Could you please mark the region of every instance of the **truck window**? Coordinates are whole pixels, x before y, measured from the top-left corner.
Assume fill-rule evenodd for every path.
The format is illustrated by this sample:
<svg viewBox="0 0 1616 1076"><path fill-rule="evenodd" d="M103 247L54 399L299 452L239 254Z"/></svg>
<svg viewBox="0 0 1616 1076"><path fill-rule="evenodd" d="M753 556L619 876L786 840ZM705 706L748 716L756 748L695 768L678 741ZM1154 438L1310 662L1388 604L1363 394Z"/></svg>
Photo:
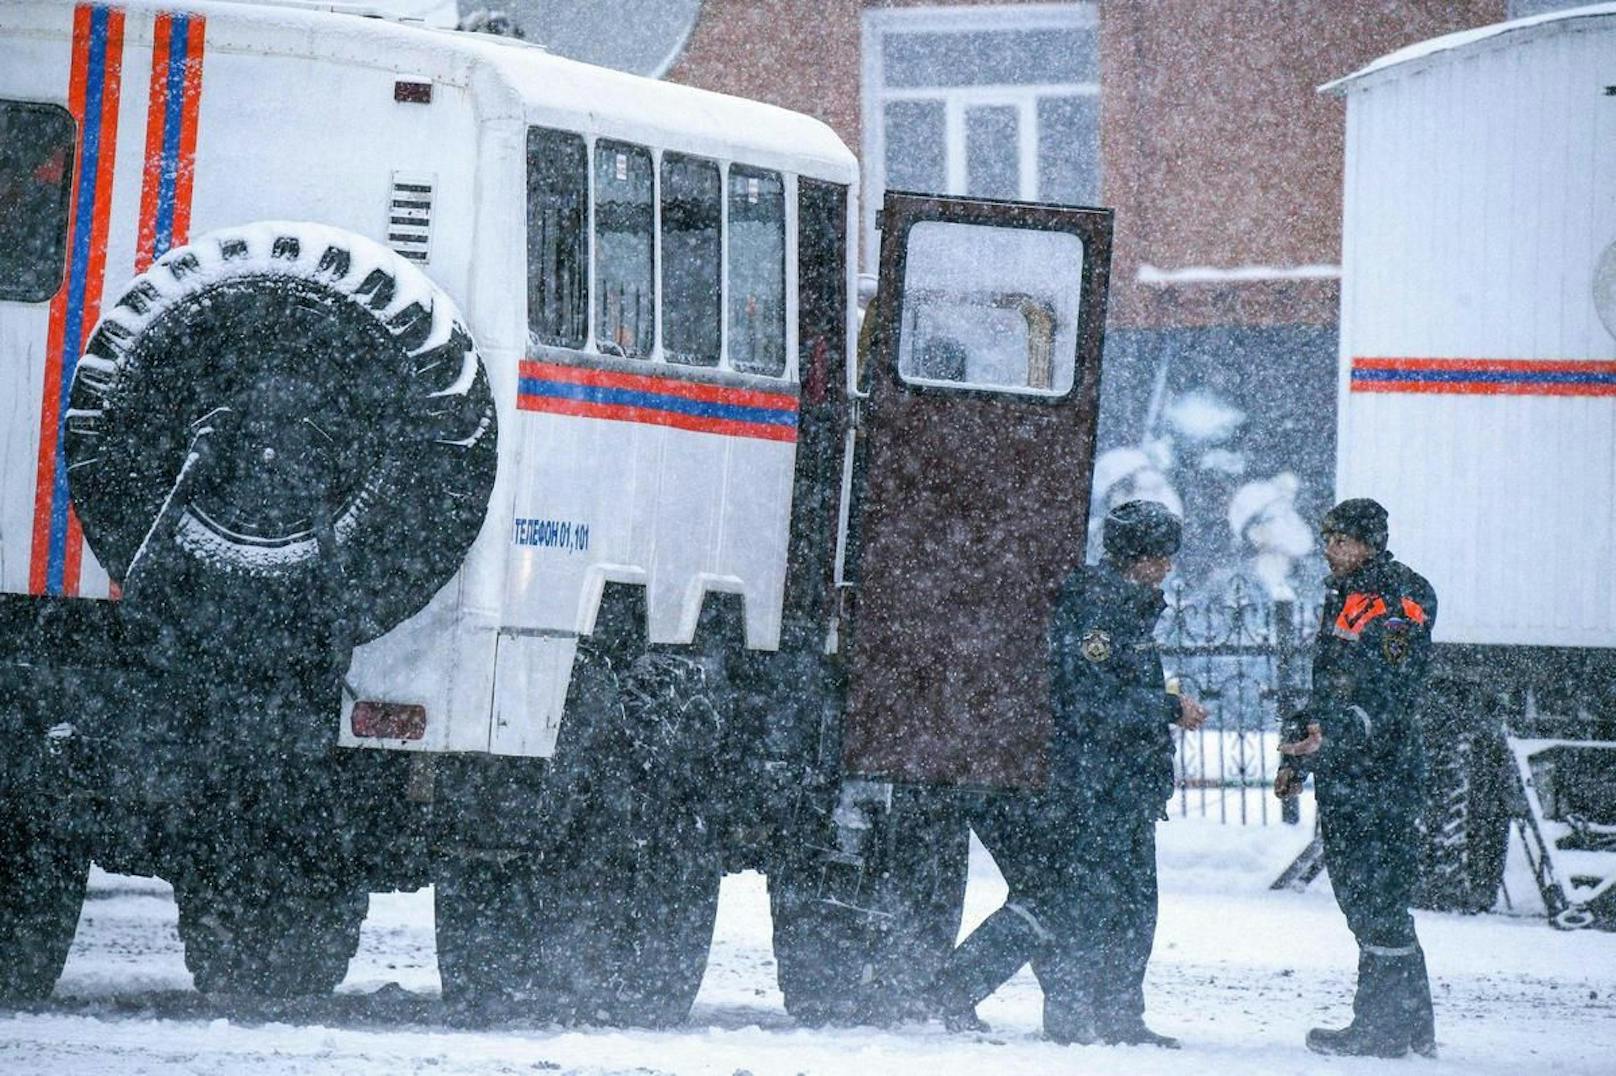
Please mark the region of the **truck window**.
<svg viewBox="0 0 1616 1076"><path fill-rule="evenodd" d="M717 162L665 152L661 166L661 249L664 355L669 362L717 367L720 355L721 178Z"/></svg>
<svg viewBox="0 0 1616 1076"><path fill-rule="evenodd" d="M530 340L536 344L577 349L584 346L587 336L587 149L582 136L561 131L532 127L527 139L528 312Z"/></svg>
<svg viewBox="0 0 1616 1076"><path fill-rule="evenodd" d="M1084 254L1082 240L1071 232L1005 228L955 222L921 221L908 232L903 287L903 312L898 341L898 372L905 381L935 386L1064 397L1074 387L1080 288Z"/></svg>
<svg viewBox="0 0 1616 1076"><path fill-rule="evenodd" d="M728 274L728 350L731 367L739 371L777 376L785 372L785 281L784 266L785 232L783 183L778 173L737 165L730 168L728 207L729 241Z"/></svg>
<svg viewBox="0 0 1616 1076"><path fill-rule="evenodd" d="M39 303L50 299L60 287L65 263L67 222L76 128L70 114L59 106L0 100L0 299Z"/></svg>
<svg viewBox="0 0 1616 1076"><path fill-rule="evenodd" d="M653 175L651 155L645 148L622 142L599 140L595 149L595 206L596 346L604 353L635 357L649 357L654 343L655 329L653 206Z"/></svg>

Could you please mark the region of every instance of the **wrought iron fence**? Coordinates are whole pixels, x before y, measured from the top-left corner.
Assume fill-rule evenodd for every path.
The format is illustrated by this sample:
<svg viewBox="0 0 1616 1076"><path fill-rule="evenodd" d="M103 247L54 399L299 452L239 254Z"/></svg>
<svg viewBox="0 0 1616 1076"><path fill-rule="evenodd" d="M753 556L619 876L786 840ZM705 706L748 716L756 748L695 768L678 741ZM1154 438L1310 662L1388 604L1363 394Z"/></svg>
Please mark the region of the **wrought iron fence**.
<svg viewBox="0 0 1616 1076"><path fill-rule="evenodd" d="M1197 732L1174 731L1177 742L1177 788L1169 810L1182 816L1216 817L1224 823L1267 824L1276 818L1296 822L1295 800L1282 805L1267 793L1276 756L1280 716L1294 711L1306 696L1310 649L1317 611L1275 599L1238 577L1220 589L1192 591L1181 585L1171 588L1156 634L1164 666L1184 694L1193 696L1209 709L1208 722Z"/></svg>

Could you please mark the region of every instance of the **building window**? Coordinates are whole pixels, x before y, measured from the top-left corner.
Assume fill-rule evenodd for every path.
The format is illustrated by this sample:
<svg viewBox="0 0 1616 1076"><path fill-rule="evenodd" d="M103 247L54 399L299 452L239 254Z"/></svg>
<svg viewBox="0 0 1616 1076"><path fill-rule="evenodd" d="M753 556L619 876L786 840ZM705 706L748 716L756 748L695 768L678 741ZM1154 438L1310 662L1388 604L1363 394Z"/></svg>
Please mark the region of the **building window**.
<svg viewBox="0 0 1616 1076"><path fill-rule="evenodd" d="M886 189L1091 205L1100 197L1098 11L1093 3L1006 6L869 10L863 15L864 157L867 178L864 217L866 263L873 265L877 247L873 218Z"/></svg>
<svg viewBox="0 0 1616 1076"><path fill-rule="evenodd" d="M784 188L780 173L736 165L729 169L728 230L729 367L739 371L780 377L785 371L785 221Z"/></svg>
<svg viewBox="0 0 1616 1076"><path fill-rule="evenodd" d="M643 147L602 139L595 145L595 283L597 299L596 346L602 353L643 358L651 355L655 336L653 171L651 154Z"/></svg>
<svg viewBox="0 0 1616 1076"><path fill-rule="evenodd" d="M76 129L70 114L58 106L0 100L0 299L39 303L52 298L61 286L65 261L67 221Z"/></svg>
<svg viewBox="0 0 1616 1076"><path fill-rule="evenodd" d="M580 349L587 338L587 244L588 158L584 139L578 134L532 127L527 136L528 182L527 222L528 230L528 310L530 342L536 345Z"/></svg>

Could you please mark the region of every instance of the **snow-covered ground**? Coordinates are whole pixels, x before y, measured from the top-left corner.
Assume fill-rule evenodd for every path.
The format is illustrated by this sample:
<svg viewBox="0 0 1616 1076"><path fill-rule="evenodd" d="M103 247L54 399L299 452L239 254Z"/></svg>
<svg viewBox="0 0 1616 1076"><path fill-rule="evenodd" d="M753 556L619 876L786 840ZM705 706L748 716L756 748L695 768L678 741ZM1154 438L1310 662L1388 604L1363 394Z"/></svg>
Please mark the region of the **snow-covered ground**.
<svg viewBox="0 0 1616 1076"><path fill-rule="evenodd" d="M1162 916L1147 988L1153 1025L1185 1039L1182 1053L1119 1047L1056 1047L1039 1039L1040 1000L1035 981L1025 971L979 1010L996 1030L985 1036L953 1036L932 1025L888 1031L799 1029L786 1017L775 985L763 878L747 873L725 879L712 962L688 1027L668 1032L525 1028L461 1032L433 1023L436 988L429 892L374 897L358 957L339 998L271 1020L227 1019L189 990L168 889L161 882L97 874L56 1001L29 1012L0 1011L0 1072L7 1073L460 1073L894 1073L1224 1073L1369 1072L1400 1065L1424 1074L1616 1073L1616 933L1559 933L1546 927L1526 876L1514 869L1509 883L1519 916L1418 916L1434 979L1442 1056L1439 1061L1361 1062L1316 1058L1300 1045L1307 1026L1346 1018L1355 948L1323 880L1307 893L1271 893L1266 886L1305 841L1308 827L1243 827L1179 819L1161 827ZM977 848L967 916L972 924L996 906L1005 891L992 862Z"/></svg>

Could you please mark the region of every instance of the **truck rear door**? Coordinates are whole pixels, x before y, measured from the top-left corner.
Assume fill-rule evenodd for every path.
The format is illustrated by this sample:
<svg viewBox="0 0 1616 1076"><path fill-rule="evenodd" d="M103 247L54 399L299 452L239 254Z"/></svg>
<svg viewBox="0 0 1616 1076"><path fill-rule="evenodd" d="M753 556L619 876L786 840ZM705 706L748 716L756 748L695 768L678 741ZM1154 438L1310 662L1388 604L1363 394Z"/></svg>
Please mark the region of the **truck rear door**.
<svg viewBox="0 0 1616 1076"><path fill-rule="evenodd" d="M847 580L857 589L848 648L850 681L843 750L846 772L896 781L994 787L1035 787L1044 781L1050 722L1046 635L1054 597L1064 577L1084 560L1112 228L1111 211L889 193L884 202L879 281L866 364L855 497L856 536L848 548Z"/></svg>

